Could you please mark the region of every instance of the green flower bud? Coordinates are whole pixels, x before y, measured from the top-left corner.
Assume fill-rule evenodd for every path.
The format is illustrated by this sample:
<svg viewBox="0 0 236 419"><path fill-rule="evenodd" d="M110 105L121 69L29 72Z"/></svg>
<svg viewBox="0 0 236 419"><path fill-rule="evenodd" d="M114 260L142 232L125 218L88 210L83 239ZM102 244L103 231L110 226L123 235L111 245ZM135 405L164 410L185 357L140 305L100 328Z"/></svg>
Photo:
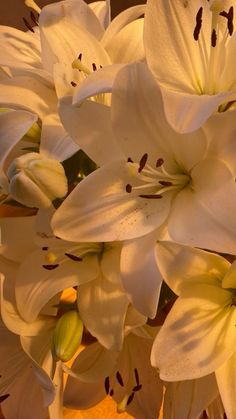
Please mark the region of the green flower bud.
<svg viewBox="0 0 236 419"><path fill-rule="evenodd" d="M51 206L51 202L57 198L62 198L66 195L68 187L67 180L64 169L61 163L55 160L47 158L38 153L28 153L16 158L15 158L9 167L7 173L9 180L9 187L8 193L17 201L29 207L36 207L38 208Z"/></svg>
<svg viewBox="0 0 236 419"><path fill-rule="evenodd" d="M79 315L76 310L71 310L64 314L58 321L53 335L52 350L52 354L56 361L60 360L66 362L70 360L76 352L80 344L82 339L83 329L83 324Z"/></svg>

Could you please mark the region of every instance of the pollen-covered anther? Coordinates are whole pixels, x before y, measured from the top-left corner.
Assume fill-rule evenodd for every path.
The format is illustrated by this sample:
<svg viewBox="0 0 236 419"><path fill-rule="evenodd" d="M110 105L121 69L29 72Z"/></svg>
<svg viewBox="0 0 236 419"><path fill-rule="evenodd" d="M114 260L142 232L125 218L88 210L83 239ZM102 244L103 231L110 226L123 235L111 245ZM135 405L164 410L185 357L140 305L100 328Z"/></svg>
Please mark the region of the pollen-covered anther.
<svg viewBox="0 0 236 419"><path fill-rule="evenodd" d="M132 191L132 185L128 184L126 186L126 191L127 193L131 193Z"/></svg>
<svg viewBox="0 0 236 419"><path fill-rule="evenodd" d="M161 167L164 163L164 159L162 158L158 158L156 162L156 168L157 168Z"/></svg>
<svg viewBox="0 0 236 419"><path fill-rule="evenodd" d="M200 32L201 30L202 25L202 21L203 7L200 7L200 8L197 13L196 18L196 25L194 29L193 36L196 41L198 41Z"/></svg>
<svg viewBox="0 0 236 419"><path fill-rule="evenodd" d="M30 23L29 23L25 17L22 18L24 23L28 30L29 30L33 33L35 33L35 32L33 28Z"/></svg>
<svg viewBox="0 0 236 419"><path fill-rule="evenodd" d="M233 6L231 6L228 13L226 11L222 11L218 14L221 16L226 18L227 20L227 24L228 32L231 37L234 31L233 19L234 17L234 11Z"/></svg>
<svg viewBox="0 0 236 419"><path fill-rule="evenodd" d="M215 29L212 30L211 39L211 45L213 48L216 47L217 40L217 36L216 31Z"/></svg>
<svg viewBox="0 0 236 419"><path fill-rule="evenodd" d="M123 379L119 371L117 371L116 374L116 378L118 382L120 385L120 386L124 387L124 384Z"/></svg>
<svg viewBox="0 0 236 419"><path fill-rule="evenodd" d="M46 265L42 265L43 268L47 270L53 270L57 268L58 266L59 268L59 264L50 264L52 265L46 264L48 265L44 264Z"/></svg>
<svg viewBox="0 0 236 419"><path fill-rule="evenodd" d="M65 253L65 256L69 258L69 259L77 262L81 262L83 259L80 257L69 253Z"/></svg>
<svg viewBox="0 0 236 419"><path fill-rule="evenodd" d="M159 194L143 194L138 196L141 198L150 199L159 199L163 198L163 196Z"/></svg>
<svg viewBox="0 0 236 419"><path fill-rule="evenodd" d="M139 167L138 172L141 173L141 172L145 167L148 159L148 155L146 152L141 158L139 163Z"/></svg>
<svg viewBox="0 0 236 419"><path fill-rule="evenodd" d="M105 379L104 384L105 391L107 395L109 394L110 390L110 380L108 375Z"/></svg>

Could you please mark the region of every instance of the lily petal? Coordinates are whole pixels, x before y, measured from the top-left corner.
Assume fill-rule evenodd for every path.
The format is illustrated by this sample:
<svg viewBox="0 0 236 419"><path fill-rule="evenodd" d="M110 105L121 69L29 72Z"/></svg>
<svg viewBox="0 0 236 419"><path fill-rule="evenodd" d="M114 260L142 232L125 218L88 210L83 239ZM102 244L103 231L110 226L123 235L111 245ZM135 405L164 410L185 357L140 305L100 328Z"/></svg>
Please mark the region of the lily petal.
<svg viewBox="0 0 236 419"><path fill-rule="evenodd" d="M224 407L228 419L233 419L236 414L236 409L234 401L234 396L236 388L236 382L235 378L236 376L235 371L236 351L222 366L221 366L215 372L220 394Z"/></svg>
<svg viewBox="0 0 236 419"><path fill-rule="evenodd" d="M195 284L201 284L217 285L220 278L222 280L230 267L230 263L224 258L216 254L171 242L165 242L163 241L156 244L156 257L158 266L163 277L171 289L179 296L185 288Z"/></svg>
<svg viewBox="0 0 236 419"><path fill-rule="evenodd" d="M29 257L24 260L18 272L16 283L16 300L18 309L21 315L26 321L30 322L34 321L45 304L54 296L66 288L76 286L81 281L89 281L97 276L98 272L98 262L96 256L88 256L79 262L74 262L69 260L59 265L55 264L55 269L47 268L47 262L45 262L45 256L42 251L35 251L29 255ZM34 272L33 278L29 273Z"/></svg>
<svg viewBox="0 0 236 419"><path fill-rule="evenodd" d="M25 111L8 111L0 114L0 136L1 140L0 149L0 179L2 184L7 192L8 188L8 179L4 171L4 165L6 161L8 156L14 147L21 139L31 127L36 120L37 120L37 116L29 112Z"/></svg>
<svg viewBox="0 0 236 419"><path fill-rule="evenodd" d="M100 103L97 103L93 101L86 101L78 107L72 106L71 97L65 97L60 100L59 109L59 113L64 126L71 137L91 159L95 161L100 166L109 162L111 158L118 159L124 158L123 154L114 138L110 121L110 108ZM91 116L93 120L93 124L91 128Z"/></svg>
<svg viewBox="0 0 236 419"><path fill-rule="evenodd" d="M186 188L180 192L174 201L169 221L169 233L173 240L189 245L213 250L220 252L234 254L236 253L235 235L236 227L235 219L236 197L236 190L234 178L229 168L224 162L217 159L209 158L196 165L191 174L193 182L193 189Z"/></svg>
<svg viewBox="0 0 236 419"><path fill-rule="evenodd" d="M219 286L215 286L206 284L194 285L192 283L191 287L185 289L172 308L165 322L154 343L152 351L151 360L152 365L160 367L160 377L165 380L170 381L176 381L200 378L213 372L223 364L234 353L236 340L235 319L235 308L231 307L232 293L224 290Z"/></svg>
<svg viewBox="0 0 236 419"><path fill-rule="evenodd" d="M133 305L144 315L151 318L155 317L157 308L160 290L162 281L162 277L155 261L155 245L157 237L157 231L144 237L127 242L123 245L121 255L121 273L123 285Z"/></svg>
<svg viewBox="0 0 236 419"><path fill-rule="evenodd" d="M157 200L153 199L147 200L126 192L126 185L133 182L127 164L123 161L116 161L104 166L91 174L80 183L72 192L57 211L52 219L52 227L56 235L65 239L76 241L113 241L133 239L149 233L164 223L168 215L172 193L166 193L163 198Z"/></svg>
<svg viewBox="0 0 236 419"><path fill-rule="evenodd" d="M215 375L213 374L194 380L186 380L181 382L171 383L167 383L167 388L165 394L165 399L163 409L163 419L168 419L172 417L176 419L188 418L189 419L195 419L201 416L202 412L215 400L218 394L218 390L216 382Z"/></svg>
<svg viewBox="0 0 236 419"><path fill-rule="evenodd" d="M111 282L101 275L96 279L86 284L80 284L79 291L78 305L81 316L85 325L91 334L96 337L103 346L109 349L120 350L122 346L124 329L124 323L127 309L129 302L127 297L122 288L119 284ZM99 317L99 322L94 322L95 317Z"/></svg>

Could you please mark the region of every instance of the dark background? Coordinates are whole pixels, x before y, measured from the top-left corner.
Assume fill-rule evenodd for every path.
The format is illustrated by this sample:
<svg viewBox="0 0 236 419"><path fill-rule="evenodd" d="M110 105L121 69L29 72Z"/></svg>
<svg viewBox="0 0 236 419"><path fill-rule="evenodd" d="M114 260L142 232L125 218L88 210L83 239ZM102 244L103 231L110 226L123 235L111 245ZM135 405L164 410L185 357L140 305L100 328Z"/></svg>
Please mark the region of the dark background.
<svg viewBox="0 0 236 419"><path fill-rule="evenodd" d="M29 18L30 9L24 5L24 0L0 0L0 24L3 25L13 26L20 29L27 30L23 22L22 17ZM111 0L112 14L113 18L117 13L127 8L136 4L142 4L146 2L145 0ZM52 3L58 0L35 0L39 7L42 7L47 4ZM88 4L92 0L86 0Z"/></svg>

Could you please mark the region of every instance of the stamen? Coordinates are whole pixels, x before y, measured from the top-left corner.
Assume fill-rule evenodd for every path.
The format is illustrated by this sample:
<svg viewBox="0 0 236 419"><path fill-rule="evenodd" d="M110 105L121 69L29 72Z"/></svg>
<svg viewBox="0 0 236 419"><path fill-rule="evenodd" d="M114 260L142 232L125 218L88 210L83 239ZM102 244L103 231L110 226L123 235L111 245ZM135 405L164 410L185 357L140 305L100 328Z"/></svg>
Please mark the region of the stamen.
<svg viewBox="0 0 236 419"><path fill-rule="evenodd" d="M142 384L138 384L140 385L136 385L132 390L133 392L137 392L141 390L142 388Z"/></svg>
<svg viewBox="0 0 236 419"><path fill-rule="evenodd" d="M71 81L71 83L72 87L76 87L77 85L78 84L73 81Z"/></svg>
<svg viewBox="0 0 236 419"><path fill-rule="evenodd" d="M136 383L138 386L140 384L138 371L136 367L134 370L134 371Z"/></svg>
<svg viewBox="0 0 236 419"><path fill-rule="evenodd" d="M124 383L121 375L118 370L116 373L116 377L119 384L123 387L124 387Z"/></svg>
<svg viewBox="0 0 236 419"><path fill-rule="evenodd" d="M33 12L32 10L30 13L30 15L31 19L36 26L38 26L38 21L36 17Z"/></svg>
<svg viewBox="0 0 236 419"><path fill-rule="evenodd" d="M127 162L133 163L134 162L131 157L128 157Z"/></svg>
<svg viewBox="0 0 236 419"><path fill-rule="evenodd" d="M228 13L225 11L220 12L219 15L225 17L227 20L227 24L228 32L231 37L234 31L233 21L234 13L233 6L231 6Z"/></svg>
<svg viewBox="0 0 236 419"><path fill-rule="evenodd" d="M156 168L158 168L162 166L164 162L163 158L159 158L158 160L157 158L156 164Z"/></svg>
<svg viewBox="0 0 236 419"><path fill-rule="evenodd" d="M10 395L11 394L7 394L0 396L0 403L4 402Z"/></svg>
<svg viewBox="0 0 236 419"><path fill-rule="evenodd" d="M138 172L141 173L141 172L144 168L147 162L148 156L148 155L146 152L141 158L139 163L139 167Z"/></svg>
<svg viewBox="0 0 236 419"><path fill-rule="evenodd" d="M201 30L202 25L202 21L203 7L200 7L200 8L197 13L196 18L196 24L193 34L194 39L197 41L198 41L200 32Z"/></svg>
<svg viewBox="0 0 236 419"><path fill-rule="evenodd" d="M112 389L111 388L109 395L112 397L114 394L114 390Z"/></svg>
<svg viewBox="0 0 236 419"><path fill-rule="evenodd" d="M78 57L78 58L81 62L82 58L82 53L80 53Z"/></svg>
<svg viewBox="0 0 236 419"><path fill-rule="evenodd" d="M159 194L142 194L144 195L139 195L140 198L151 199L159 199L163 198L163 196Z"/></svg>
<svg viewBox="0 0 236 419"><path fill-rule="evenodd" d="M108 375L105 379L104 385L106 393L107 394L109 394L110 388L110 382L109 377Z"/></svg>
<svg viewBox="0 0 236 419"><path fill-rule="evenodd" d="M41 12L41 8L36 4L34 0L25 0L25 4L26 6L31 8L35 10L36 12L40 14Z"/></svg>
<svg viewBox="0 0 236 419"><path fill-rule="evenodd" d="M42 265L43 268L48 270L52 270L56 269L59 265L60 264L56 264L52 265Z"/></svg>
<svg viewBox="0 0 236 419"><path fill-rule="evenodd" d="M32 27L28 21L27 22L26 18L22 17L24 18L22 18L27 28L33 33L35 33L34 29Z"/></svg>
<svg viewBox="0 0 236 419"><path fill-rule="evenodd" d="M173 183L169 181L159 181L159 184L163 186L170 187L168 186L173 186Z"/></svg>
<svg viewBox="0 0 236 419"><path fill-rule="evenodd" d="M44 246L46 247L42 247L42 249L43 251L47 251L48 249L48 247Z"/></svg>
<svg viewBox="0 0 236 419"><path fill-rule="evenodd" d="M129 397L127 401L127 406L132 402L135 394L136 393L132 392Z"/></svg>
<svg viewBox="0 0 236 419"><path fill-rule="evenodd" d="M127 193L131 193L132 191L132 185L128 184L126 186L126 191Z"/></svg>
<svg viewBox="0 0 236 419"><path fill-rule="evenodd" d="M217 37L216 30L214 29L212 30L211 39L211 45L213 48L216 47Z"/></svg>
<svg viewBox="0 0 236 419"><path fill-rule="evenodd" d="M75 255L69 253L65 253L65 257L66 256L70 259L74 261L83 261L83 259L82 258Z"/></svg>
<svg viewBox="0 0 236 419"><path fill-rule="evenodd" d="M97 67L95 63L92 63L92 65L93 71L97 71Z"/></svg>

